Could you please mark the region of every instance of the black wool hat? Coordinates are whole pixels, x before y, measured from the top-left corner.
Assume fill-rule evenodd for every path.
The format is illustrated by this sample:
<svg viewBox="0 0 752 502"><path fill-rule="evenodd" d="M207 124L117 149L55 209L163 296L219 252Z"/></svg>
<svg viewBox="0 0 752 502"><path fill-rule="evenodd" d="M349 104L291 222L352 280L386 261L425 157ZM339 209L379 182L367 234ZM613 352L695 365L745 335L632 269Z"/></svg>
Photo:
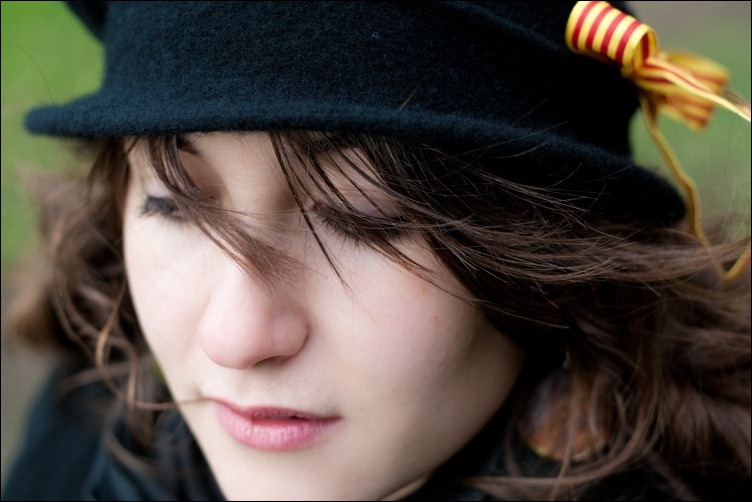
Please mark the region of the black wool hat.
<svg viewBox="0 0 752 502"><path fill-rule="evenodd" d="M104 80L99 91L62 105L46 106L29 112L25 125L35 133L90 138L109 136L170 134L196 131L298 129L379 134L420 139L440 147L477 151L484 156L498 159L498 174L564 191L615 220L668 226L686 213L681 197L666 181L631 161L628 142L628 121L637 107L636 88L620 76L619 68L570 52L565 43L565 26L575 2L372 2L368 1L242 2L201 2L68 2L72 9L104 44L106 57Z"/></svg>

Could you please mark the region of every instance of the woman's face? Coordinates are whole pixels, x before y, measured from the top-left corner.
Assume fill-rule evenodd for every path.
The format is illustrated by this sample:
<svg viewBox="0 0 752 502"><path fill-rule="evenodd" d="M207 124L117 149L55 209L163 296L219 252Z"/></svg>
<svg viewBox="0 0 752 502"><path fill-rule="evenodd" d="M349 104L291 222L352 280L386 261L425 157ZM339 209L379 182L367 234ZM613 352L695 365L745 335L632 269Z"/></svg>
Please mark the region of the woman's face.
<svg viewBox="0 0 752 502"><path fill-rule="evenodd" d="M197 153L183 153L183 162L196 185L227 208L242 211L251 234L301 263L287 278L269 286L246 272L179 214L138 148L130 156L131 172L125 217L125 257L131 294L144 333L176 401L195 401L179 405L225 496L231 499L376 499L401 497L419 486L432 471L466 444L501 406L518 375L524 358L520 349L491 326L478 310L448 292L464 293L457 281L418 238L407 235L393 241L400 250L433 272L433 285L353 239L311 208L318 235L343 279L339 278L301 217L265 134L212 133L188 135ZM356 189L333 178L352 205L366 213L375 209ZM365 186L366 193L389 211L395 211L384 194Z"/></svg>

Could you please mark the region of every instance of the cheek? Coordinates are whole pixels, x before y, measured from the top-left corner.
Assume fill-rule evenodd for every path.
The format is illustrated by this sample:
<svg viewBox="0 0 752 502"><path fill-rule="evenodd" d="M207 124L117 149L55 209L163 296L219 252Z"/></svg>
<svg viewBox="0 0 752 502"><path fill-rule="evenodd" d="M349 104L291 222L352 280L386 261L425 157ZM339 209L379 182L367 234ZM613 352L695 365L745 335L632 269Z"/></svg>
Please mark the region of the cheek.
<svg viewBox="0 0 752 502"><path fill-rule="evenodd" d="M201 252L195 248L201 245L198 239L181 233L153 219L140 217L132 208L126 214L124 225L124 247L126 271L130 292L143 334L161 364L166 367L186 356L190 348L191 326L198 324L197 316L205 302L205 289L200 260Z"/></svg>
<svg viewBox="0 0 752 502"><path fill-rule="evenodd" d="M419 279L406 277L399 277L378 290L370 302L371 317L378 320L378 349L386 353L383 361L389 367L383 368L386 374L399 368L412 369L422 373L433 365L444 367L449 363L448 358L460 356L458 349L470 341L469 325L471 321L468 310L465 305Z"/></svg>
<svg viewBox="0 0 752 502"><path fill-rule="evenodd" d="M433 401L431 405L465 390L469 395L476 391L491 394L499 387L499 380L515 381L521 352L507 338L495 331L477 309L455 296L391 263L382 263L378 266L364 266L351 283L355 298L346 309L339 309L338 318L347 318L347 325L339 330L348 334L343 355L353 367L360 368L360 377L355 385L364 388L375 388L393 403L400 398L407 407L422 400ZM462 296L462 290L447 270L426 260L421 260L439 272L435 276L439 285ZM338 305L348 304L341 300Z"/></svg>
<svg viewBox="0 0 752 502"><path fill-rule="evenodd" d="M432 284L394 263L374 254L364 254L364 259L351 268L347 277L353 293L350 311L354 313L352 323L358 323L353 333L360 333L355 339L368 345L371 354L382 354L381 361L388 367L380 368L386 371L392 369L424 366L430 362L439 363L449 357L458 356L458 349L470 342L475 322L475 309L441 288L462 294L462 290L449 272L416 244L414 249L403 250L409 258L431 270L431 278L437 285Z"/></svg>
<svg viewBox="0 0 752 502"><path fill-rule="evenodd" d="M354 409L362 435L365 450L379 452L368 459L374 472L390 473L397 477L402 472L422 473L430 471L457 451L474 436L501 406L518 377L524 357L522 351L494 328L474 307L452 295L394 266L388 265L370 274L361 275L350 282L358 301L348 310L340 309L339 317L349 319L341 331L348 342L339 356L349 364L337 367L351 369L338 382L345 394L351 398L348 409ZM446 272L442 272L449 288L459 289Z"/></svg>

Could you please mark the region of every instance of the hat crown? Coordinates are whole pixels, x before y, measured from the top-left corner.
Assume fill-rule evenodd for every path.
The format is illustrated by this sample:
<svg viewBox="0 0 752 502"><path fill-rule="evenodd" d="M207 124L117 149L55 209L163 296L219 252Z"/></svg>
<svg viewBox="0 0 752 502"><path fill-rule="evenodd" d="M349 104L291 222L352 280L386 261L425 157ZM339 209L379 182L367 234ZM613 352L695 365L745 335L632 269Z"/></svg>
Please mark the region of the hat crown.
<svg viewBox="0 0 752 502"><path fill-rule="evenodd" d="M357 108L395 115L427 112L470 123L482 121L501 125L492 137L502 132L504 123L513 123L532 132L554 128L562 135L569 135L622 152L627 151L625 122L636 106L632 88L621 80L617 68L606 68L569 53L562 38L570 4L549 1L555 13L540 17L541 6L525 2L262 2L108 2L88 2L87 25L101 36L106 49L105 87L110 95L141 96L143 102L162 102L185 114L190 108L222 105L230 110L250 106L261 108L272 106L313 107L328 116L351 112ZM273 124L245 123L237 116L231 124L207 123L205 127L264 126ZM302 122L296 125L319 128L327 124ZM608 89L608 95L594 96L598 89Z"/></svg>
<svg viewBox="0 0 752 502"><path fill-rule="evenodd" d="M87 137L170 134L191 131L301 129L372 133L419 139L447 148L480 149L500 159L526 155L525 164L514 168L509 161L504 169L523 171L525 181L549 185L576 172L593 180L602 180L629 166L628 123L637 105L635 86L621 77L618 67L602 64L571 52L565 44L566 21L575 2L277 2L86 2L73 8L105 45L105 76L100 91L61 107L48 107L29 113L26 125L35 132ZM664 182L652 178L660 187L655 197L667 200L671 220L683 211L681 202ZM635 182L649 179L635 167Z"/></svg>

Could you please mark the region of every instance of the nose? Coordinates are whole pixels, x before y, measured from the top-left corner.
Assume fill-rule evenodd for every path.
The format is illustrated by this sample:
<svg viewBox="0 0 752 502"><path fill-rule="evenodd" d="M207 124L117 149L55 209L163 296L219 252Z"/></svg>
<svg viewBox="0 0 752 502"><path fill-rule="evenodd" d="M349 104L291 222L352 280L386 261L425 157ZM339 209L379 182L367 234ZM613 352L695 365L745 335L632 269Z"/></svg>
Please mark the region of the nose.
<svg viewBox="0 0 752 502"><path fill-rule="evenodd" d="M272 290L243 269L232 259L226 256L212 280L211 294L198 326L199 343L206 355L217 364L227 368L246 369L265 361L288 358L298 353L305 345L309 332L309 326L305 312L284 288Z"/></svg>

